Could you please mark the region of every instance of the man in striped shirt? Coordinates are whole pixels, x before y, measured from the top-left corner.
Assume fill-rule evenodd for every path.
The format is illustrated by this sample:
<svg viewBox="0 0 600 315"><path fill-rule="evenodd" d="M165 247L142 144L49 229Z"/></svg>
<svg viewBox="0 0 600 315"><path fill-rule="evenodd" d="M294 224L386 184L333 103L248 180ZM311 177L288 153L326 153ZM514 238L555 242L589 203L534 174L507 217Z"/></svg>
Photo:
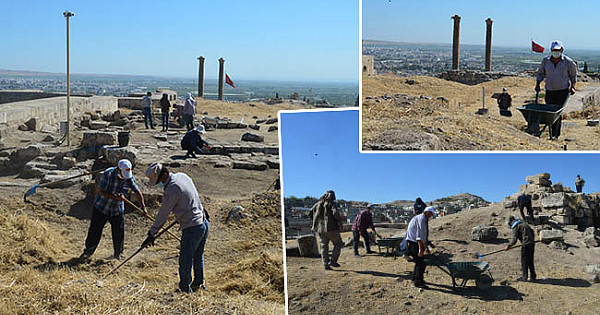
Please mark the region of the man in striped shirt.
<svg viewBox="0 0 600 315"><path fill-rule="evenodd" d="M120 259L123 251L124 243L124 203L125 195L131 190L135 193L141 205L141 208L147 213L145 209L144 198L134 178L131 170L132 166L131 162L127 159L123 159L118 162L118 167L110 167L101 173L96 185L97 191L88 234L86 238L84 253L79 257L83 260L88 260L96 250L101 238L103 229L107 221L111 224L111 228L114 254L114 258Z"/></svg>

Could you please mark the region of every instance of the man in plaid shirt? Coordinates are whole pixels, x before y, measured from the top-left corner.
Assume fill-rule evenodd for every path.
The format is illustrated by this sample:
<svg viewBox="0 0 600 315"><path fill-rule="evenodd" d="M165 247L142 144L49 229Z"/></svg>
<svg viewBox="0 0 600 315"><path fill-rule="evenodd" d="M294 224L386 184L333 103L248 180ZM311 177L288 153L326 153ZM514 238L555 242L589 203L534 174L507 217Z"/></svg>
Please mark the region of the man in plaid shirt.
<svg viewBox="0 0 600 315"><path fill-rule="evenodd" d="M89 230L85 243L85 248L83 253L80 258L85 260L89 259L96 249L100 241L103 229L107 221L110 222L112 235L114 254L114 258L120 259L123 251L124 237L124 195L128 193L130 189L135 193L141 205L142 210L147 213L144 202L143 196L134 178L131 170L132 166L131 162L127 159L123 159L118 162L118 167L110 167L101 173L96 185L97 191Z"/></svg>

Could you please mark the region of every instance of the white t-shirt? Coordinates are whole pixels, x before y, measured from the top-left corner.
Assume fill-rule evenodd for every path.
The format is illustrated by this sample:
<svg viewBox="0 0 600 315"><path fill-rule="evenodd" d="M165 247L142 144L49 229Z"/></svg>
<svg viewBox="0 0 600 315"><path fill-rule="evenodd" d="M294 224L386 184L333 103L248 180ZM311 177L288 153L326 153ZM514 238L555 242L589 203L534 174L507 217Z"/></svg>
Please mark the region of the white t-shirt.
<svg viewBox="0 0 600 315"><path fill-rule="evenodd" d="M425 243L427 243L427 220L424 214L420 214L413 217L409 223L407 230L407 233L406 237L408 241L416 242L420 240Z"/></svg>

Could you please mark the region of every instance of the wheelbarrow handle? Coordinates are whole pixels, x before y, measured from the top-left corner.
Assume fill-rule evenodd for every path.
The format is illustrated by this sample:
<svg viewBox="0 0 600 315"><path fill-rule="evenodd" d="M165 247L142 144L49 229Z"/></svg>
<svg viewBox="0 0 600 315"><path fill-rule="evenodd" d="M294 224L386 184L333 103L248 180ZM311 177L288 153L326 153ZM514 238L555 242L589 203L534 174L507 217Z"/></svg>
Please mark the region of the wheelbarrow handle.
<svg viewBox="0 0 600 315"><path fill-rule="evenodd" d="M536 104L538 104L539 95L539 91L536 91L535 105Z"/></svg>

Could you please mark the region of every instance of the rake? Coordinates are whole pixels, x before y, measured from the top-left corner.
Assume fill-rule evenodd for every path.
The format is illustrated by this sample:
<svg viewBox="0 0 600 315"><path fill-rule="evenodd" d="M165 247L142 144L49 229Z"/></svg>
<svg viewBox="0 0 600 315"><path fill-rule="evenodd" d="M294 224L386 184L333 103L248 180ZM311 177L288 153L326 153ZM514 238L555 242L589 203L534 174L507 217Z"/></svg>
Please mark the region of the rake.
<svg viewBox="0 0 600 315"><path fill-rule="evenodd" d="M132 202L126 198L124 198L124 202L131 206L133 208L137 211L141 213L144 217L153 222L154 222L155 219L151 217L145 212ZM171 232L169 231L167 231L168 234L173 237L179 241L181 241L180 238Z"/></svg>

